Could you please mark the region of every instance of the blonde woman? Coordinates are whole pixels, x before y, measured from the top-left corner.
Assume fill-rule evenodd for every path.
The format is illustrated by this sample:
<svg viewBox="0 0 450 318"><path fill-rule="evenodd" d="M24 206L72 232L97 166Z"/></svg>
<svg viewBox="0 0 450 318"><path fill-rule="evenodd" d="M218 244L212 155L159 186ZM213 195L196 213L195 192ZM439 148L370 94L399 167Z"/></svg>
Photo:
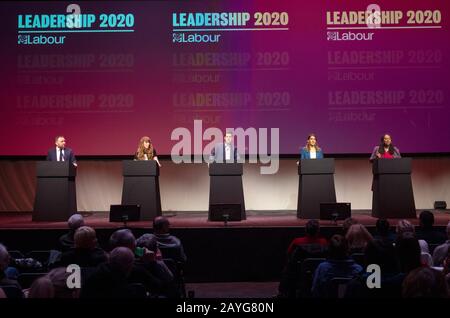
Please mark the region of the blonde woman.
<svg viewBox="0 0 450 318"><path fill-rule="evenodd" d="M348 241L349 249L351 254L356 253L364 253L365 248L367 244L373 240L373 238L366 228L366 227L361 224L352 224L348 230L345 237Z"/></svg>

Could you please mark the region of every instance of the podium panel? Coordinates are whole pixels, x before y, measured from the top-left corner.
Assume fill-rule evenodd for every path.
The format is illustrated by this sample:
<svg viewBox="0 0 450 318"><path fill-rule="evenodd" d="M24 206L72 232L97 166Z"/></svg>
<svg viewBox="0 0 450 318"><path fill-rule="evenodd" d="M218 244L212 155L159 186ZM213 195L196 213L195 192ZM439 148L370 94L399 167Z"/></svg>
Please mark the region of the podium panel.
<svg viewBox="0 0 450 318"><path fill-rule="evenodd" d="M159 168L155 160L144 160L140 161L128 160L123 162L123 176L122 205L140 205L140 220L149 221L162 214L161 207L159 180Z"/></svg>
<svg viewBox="0 0 450 318"><path fill-rule="evenodd" d="M379 218L416 218L416 212L412 184L411 178L412 166L412 162L411 158L399 158L397 159L379 159L374 161L373 166L373 183L372 188L373 192L372 209L372 216Z"/></svg>
<svg viewBox="0 0 450 318"><path fill-rule="evenodd" d="M299 182L297 212L297 217L307 219L320 219L320 203L336 203L336 198L334 180L334 158L326 158L324 159L307 159L301 160L298 168Z"/></svg>
<svg viewBox="0 0 450 318"><path fill-rule="evenodd" d="M36 174L37 178L36 193L32 217L32 221L67 221L71 215L77 213L76 192L76 186L75 182L76 174L76 168L69 162L41 161L36 164Z"/></svg>
<svg viewBox="0 0 450 318"><path fill-rule="evenodd" d="M245 221L246 217L245 206L242 180L243 168L243 163L211 163L209 166L210 183L209 204L208 220L216 220L216 218L213 214L217 205L239 204L240 206L241 219Z"/></svg>

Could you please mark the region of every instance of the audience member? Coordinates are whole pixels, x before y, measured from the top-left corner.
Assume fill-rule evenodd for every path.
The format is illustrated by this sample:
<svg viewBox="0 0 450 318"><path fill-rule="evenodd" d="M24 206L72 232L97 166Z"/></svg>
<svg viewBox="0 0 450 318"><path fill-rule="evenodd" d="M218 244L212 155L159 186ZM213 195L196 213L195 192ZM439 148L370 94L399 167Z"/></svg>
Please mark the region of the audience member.
<svg viewBox="0 0 450 318"><path fill-rule="evenodd" d="M159 216L154 219L153 224L154 235L156 236L157 242L162 254L164 258L171 258L180 263L185 263L187 259L183 246L179 238L170 234L170 223L167 217Z"/></svg>
<svg viewBox="0 0 450 318"><path fill-rule="evenodd" d="M95 230L93 228L86 226L82 226L76 230L74 237L74 247L67 251L62 254L60 263L58 264L61 266L66 266L72 264L76 264L82 267L95 267L100 264L107 260L107 254L101 249L97 247L97 239Z"/></svg>
<svg viewBox="0 0 450 318"><path fill-rule="evenodd" d="M351 226L352 225L360 223L357 220L350 217L348 218L346 218L343 222L343 235L345 236L348 230Z"/></svg>
<svg viewBox="0 0 450 318"><path fill-rule="evenodd" d="M345 237L348 243L349 251L350 254L357 253L364 253L365 248L367 244L373 240L373 238L364 225L360 224L352 224L346 233Z"/></svg>
<svg viewBox="0 0 450 318"><path fill-rule="evenodd" d="M447 254L450 249L450 220L447 225L446 229L448 240L444 243L435 248L433 255L433 262L434 266L442 266Z"/></svg>
<svg viewBox="0 0 450 318"><path fill-rule="evenodd" d="M59 238L59 242L60 246L59 247L62 252L66 251L74 247L74 239L75 231L80 227L84 226L84 219L82 215L80 214L74 214L69 218L67 223L69 228L69 232L63 235Z"/></svg>
<svg viewBox="0 0 450 318"><path fill-rule="evenodd" d="M290 255L294 252L297 247L302 246L316 245L321 246L326 246L328 245L327 241L324 237L320 235L320 226L318 220L309 220L305 226L305 236L296 238L289 245L287 253Z"/></svg>
<svg viewBox="0 0 450 318"><path fill-rule="evenodd" d="M418 267L410 272L406 277L403 282L402 289L402 294L404 298L448 298L448 289L444 277L441 272L428 267Z"/></svg>
<svg viewBox="0 0 450 318"><path fill-rule="evenodd" d="M388 220L386 219L378 219L376 223L376 234L373 238L392 244L394 244L395 240L395 236L393 232L391 232L390 228L390 224Z"/></svg>
<svg viewBox="0 0 450 318"><path fill-rule="evenodd" d="M360 265L356 264L354 260L349 257L348 252L348 244L344 236L338 235L333 235L330 240L328 249L329 257L326 261L321 263L316 270L314 276L312 288L312 295L315 297L332 297L335 295L330 295L331 289L331 280L336 277L345 278L352 278L361 273L363 269Z"/></svg>
<svg viewBox="0 0 450 318"><path fill-rule="evenodd" d="M434 227L434 214L429 211L422 211L419 217L420 225L416 231L416 237L420 240L427 241L428 245L433 244L433 245L445 243L447 237L445 234Z"/></svg>

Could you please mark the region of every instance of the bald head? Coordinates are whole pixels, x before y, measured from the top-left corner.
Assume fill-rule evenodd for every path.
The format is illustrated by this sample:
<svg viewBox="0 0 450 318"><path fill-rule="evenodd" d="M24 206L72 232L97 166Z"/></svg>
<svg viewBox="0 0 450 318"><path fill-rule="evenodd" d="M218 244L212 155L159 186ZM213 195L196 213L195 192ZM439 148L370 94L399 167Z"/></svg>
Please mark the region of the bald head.
<svg viewBox="0 0 450 318"><path fill-rule="evenodd" d="M79 227L84 226L84 219L82 215L80 214L73 214L68 220L68 225L70 229L74 231L79 228Z"/></svg>
<svg viewBox="0 0 450 318"><path fill-rule="evenodd" d="M109 262L112 268L121 272L127 275L131 272L134 262L134 255L133 253L129 248L125 247L117 247L111 251L109 259Z"/></svg>

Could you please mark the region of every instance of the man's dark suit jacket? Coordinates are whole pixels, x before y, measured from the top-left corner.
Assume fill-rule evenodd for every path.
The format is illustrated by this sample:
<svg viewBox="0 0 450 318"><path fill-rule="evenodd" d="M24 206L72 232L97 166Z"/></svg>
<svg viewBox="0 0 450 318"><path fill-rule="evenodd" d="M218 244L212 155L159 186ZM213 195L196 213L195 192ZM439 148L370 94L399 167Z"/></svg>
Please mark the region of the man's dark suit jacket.
<svg viewBox="0 0 450 318"><path fill-rule="evenodd" d="M68 161L72 163L72 164L76 164L76 159L73 151L69 148L64 148L64 161ZM49 161L57 161L57 156L56 147L52 149L49 149L48 154L46 160Z"/></svg>

